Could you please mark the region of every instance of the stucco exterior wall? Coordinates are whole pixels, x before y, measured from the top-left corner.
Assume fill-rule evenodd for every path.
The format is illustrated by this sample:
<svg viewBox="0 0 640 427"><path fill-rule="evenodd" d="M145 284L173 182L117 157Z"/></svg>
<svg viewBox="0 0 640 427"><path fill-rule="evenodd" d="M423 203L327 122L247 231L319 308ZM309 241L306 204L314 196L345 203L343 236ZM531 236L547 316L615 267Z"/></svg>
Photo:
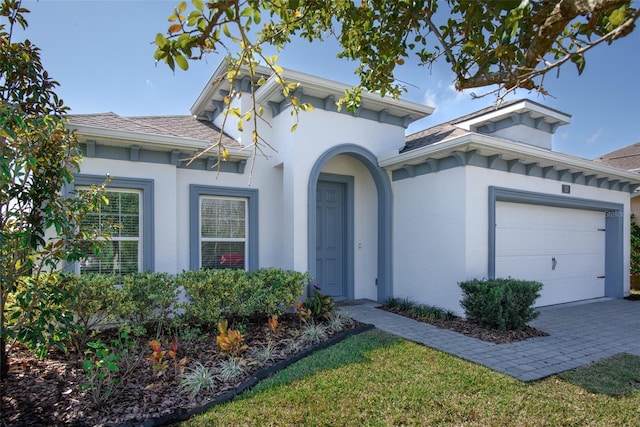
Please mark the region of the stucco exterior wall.
<svg viewBox="0 0 640 427"><path fill-rule="evenodd" d="M290 128L296 122L287 109L271 120L271 127L270 137L278 151L274 161L284 168L283 185L286 225L285 235L289 242L295 242L295 250L292 246L287 249L287 264L298 271L306 271L308 267L308 194L309 176L317 160L328 150L342 144L354 144L365 148L375 154L388 151L401 145L404 138L404 128L323 110L301 113L296 131L292 133Z"/></svg>
<svg viewBox="0 0 640 427"><path fill-rule="evenodd" d="M464 274L465 266L466 231L465 226L466 217L465 176L463 168L452 168L444 171L393 182L394 196L393 252L394 266L394 296L403 298L407 297L414 301L454 310L459 296L457 283Z"/></svg>
<svg viewBox="0 0 640 427"><path fill-rule="evenodd" d="M491 134L493 136L509 139L510 140L528 144L550 150L552 149L552 134L545 131L522 125L516 125L498 130Z"/></svg>
<svg viewBox="0 0 640 427"><path fill-rule="evenodd" d="M259 222L259 265L288 268L283 255L283 247L286 241L282 238L283 228L283 212L282 169L274 168L266 158L257 161L250 181L248 164L244 174L226 173L219 174L215 171L181 169L171 165L92 158L85 158L81 166L81 174L94 175L104 175L108 173L114 177L150 179L154 180L154 250L156 271L167 272L174 274L190 269L189 227L189 201L191 184L230 188L256 188L259 192L258 218Z"/></svg>
<svg viewBox="0 0 640 427"><path fill-rule="evenodd" d="M154 245L155 269L160 272L177 273L180 263L179 258L180 249L179 244L179 203L175 200L176 190L176 170L175 166L147 163L91 158L85 157L81 165L80 175L91 175L104 176L108 174L116 178L129 178L150 179L154 180Z"/></svg>
<svg viewBox="0 0 640 427"><path fill-rule="evenodd" d="M308 194L309 174L321 155L337 145L348 143L358 145L378 154L396 147L403 138L404 128L320 110L301 115L297 131L292 133L290 129L294 121L286 110L275 118L266 117L273 126L262 135L273 148L264 148L264 153L248 160L243 174L186 169L170 165L85 157L80 173L91 175L111 175L119 177L149 179L154 180L154 198L155 238L154 253L156 270L175 274L190 268L190 251L189 236L190 224L189 199L191 184L239 189L254 188L259 191L259 267L273 266L301 271L308 271ZM370 173L360 161L349 156L341 155L328 160L322 168L323 172L353 176L355 200L354 243L354 292L356 298L376 298L377 232L377 190ZM241 138L248 137L246 128Z"/></svg>
<svg viewBox="0 0 640 427"><path fill-rule="evenodd" d="M563 183L559 181L471 166L454 168L393 182L394 198L394 296L407 297L415 301L444 308L462 315L463 311L459 304L461 295L458 283L466 280L488 277L489 246L488 235L489 187L493 186L562 196L561 187ZM623 204L625 213L630 211L629 193L571 183L571 194L564 196ZM623 287L625 295L629 293L629 215L625 215L623 246L624 262Z"/></svg>

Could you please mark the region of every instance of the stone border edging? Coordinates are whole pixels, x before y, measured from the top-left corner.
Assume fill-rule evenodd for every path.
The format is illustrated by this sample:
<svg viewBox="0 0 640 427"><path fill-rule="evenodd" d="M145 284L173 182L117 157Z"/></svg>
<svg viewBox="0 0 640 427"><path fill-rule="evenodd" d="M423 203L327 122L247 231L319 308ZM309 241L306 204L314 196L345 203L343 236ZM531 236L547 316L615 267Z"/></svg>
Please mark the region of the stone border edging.
<svg viewBox="0 0 640 427"><path fill-rule="evenodd" d="M185 421L195 415L203 413L213 407L230 401L256 385L262 380L268 377L302 359L318 351L338 343L347 338L376 328L370 324L364 324L346 331L341 332L318 344L313 345L306 349L289 358L281 360L271 365L257 371L249 378L234 389L226 392L218 396L205 404L188 409L179 409L173 413L164 415L160 417L148 419L141 423L129 423L121 424L120 427L159 427L168 425L182 421Z"/></svg>

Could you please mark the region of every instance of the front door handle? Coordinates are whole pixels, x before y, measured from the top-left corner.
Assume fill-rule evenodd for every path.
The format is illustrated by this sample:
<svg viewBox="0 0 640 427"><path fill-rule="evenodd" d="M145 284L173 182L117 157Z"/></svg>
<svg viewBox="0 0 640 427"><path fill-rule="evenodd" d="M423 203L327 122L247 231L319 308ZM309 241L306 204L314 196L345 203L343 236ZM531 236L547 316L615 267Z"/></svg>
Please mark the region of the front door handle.
<svg viewBox="0 0 640 427"><path fill-rule="evenodd" d="M557 265L557 261L555 257L552 257L552 270L556 270L555 269Z"/></svg>

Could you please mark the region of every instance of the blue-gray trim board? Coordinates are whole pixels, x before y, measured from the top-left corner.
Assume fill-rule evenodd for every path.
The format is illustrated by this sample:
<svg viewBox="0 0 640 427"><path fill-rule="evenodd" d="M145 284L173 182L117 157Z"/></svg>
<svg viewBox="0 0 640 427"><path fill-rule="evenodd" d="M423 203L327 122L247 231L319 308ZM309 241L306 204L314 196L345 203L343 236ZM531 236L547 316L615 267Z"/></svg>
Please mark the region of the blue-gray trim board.
<svg viewBox="0 0 640 427"><path fill-rule="evenodd" d="M142 221L143 225L142 230L142 271L155 271L155 254L154 201L154 180L148 179L113 177L105 189L113 188L141 190L142 194ZM81 175L75 175L73 183L67 188L67 192L71 192L77 186L103 185L107 176L87 175Z"/></svg>
<svg viewBox="0 0 640 427"><path fill-rule="evenodd" d="M555 133L561 122L548 123L545 116L534 118L531 111L522 113L513 112L508 117L495 121L491 121L475 127L476 131L480 133L489 134L518 125L520 125L543 131L551 134Z"/></svg>
<svg viewBox="0 0 640 427"><path fill-rule="evenodd" d="M356 113L344 109L338 110L336 104L337 98L332 95L322 98L304 94L303 88L298 88L293 94L303 103L312 104L315 109L320 109L334 113L343 114L387 124L389 124L406 128L414 121L414 117L410 115L399 116L390 114L387 109L377 111L361 107ZM270 101L268 104L271 108L273 117L275 117L288 108L291 104L290 98L288 97L279 102Z"/></svg>
<svg viewBox="0 0 640 427"><path fill-rule="evenodd" d="M345 271L343 272L346 283L346 293L344 296L348 299L354 299L354 208L354 177L352 176L324 173L320 173L318 181L330 182L344 184L346 191L345 216L345 245L344 249L345 259Z"/></svg>
<svg viewBox="0 0 640 427"><path fill-rule="evenodd" d="M258 189L243 189L226 187L191 184L189 188L189 199L190 267L191 271L200 269L200 222L199 201L201 196L213 196L247 198L248 220L248 243L247 247L248 255L247 270L256 270L259 266L259 239L258 228L259 224L258 215Z"/></svg>
<svg viewBox="0 0 640 427"><path fill-rule="evenodd" d="M439 159L429 158L417 164L408 164L392 172L392 180L396 181L437 172L457 167L472 166L536 177L589 186L632 193L638 188L638 184L633 184L629 181L621 181L617 179L611 179L604 177L599 177L594 174L587 175L583 172L576 172L554 166L541 166L537 163L528 163L524 160L518 159L505 160L498 154L489 156L480 154L478 150L469 151L454 151L448 156Z"/></svg>
<svg viewBox="0 0 640 427"><path fill-rule="evenodd" d="M84 157L91 158L99 158L113 160L119 160L148 163L175 165L177 168L184 169L211 171L217 172L219 170L223 172L243 174L246 166L246 160L231 160L218 162L217 156L210 156L189 160L197 153L184 152L177 150L166 151L150 150L137 145L133 145L126 147L122 147L100 144L93 140L89 140L80 144L80 149Z"/></svg>
<svg viewBox="0 0 640 427"><path fill-rule="evenodd" d="M393 295L392 270L392 194L391 183L386 172L378 166L377 159L375 155L363 147L353 144L342 144L325 151L316 161L310 172L308 186L308 265L311 276L315 278L316 250L316 194L317 184L323 167L331 158L342 154L350 156L359 161L367 168L373 179L377 190L377 204L378 220L377 295L378 301L382 302Z"/></svg>
<svg viewBox="0 0 640 427"><path fill-rule="evenodd" d="M488 223L489 253L488 278L495 278L496 234L496 201L540 205L584 210L601 211L605 216L605 296L616 298L624 297L624 263L623 259L624 249L624 205L610 202L533 192L490 186L489 191L489 219Z"/></svg>

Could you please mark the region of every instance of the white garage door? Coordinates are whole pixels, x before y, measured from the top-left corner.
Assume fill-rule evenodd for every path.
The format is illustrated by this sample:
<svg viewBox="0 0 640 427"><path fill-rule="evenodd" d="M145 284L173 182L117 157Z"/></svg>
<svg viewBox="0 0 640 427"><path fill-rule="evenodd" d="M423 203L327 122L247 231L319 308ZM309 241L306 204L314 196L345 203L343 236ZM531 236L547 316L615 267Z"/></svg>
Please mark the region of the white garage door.
<svg viewBox="0 0 640 427"><path fill-rule="evenodd" d="M605 216L604 212L504 202L496 202L496 246L495 273L496 277L512 277L525 280L535 280L543 283L544 287L535 305L542 306L600 297L604 296L605 246Z"/></svg>

